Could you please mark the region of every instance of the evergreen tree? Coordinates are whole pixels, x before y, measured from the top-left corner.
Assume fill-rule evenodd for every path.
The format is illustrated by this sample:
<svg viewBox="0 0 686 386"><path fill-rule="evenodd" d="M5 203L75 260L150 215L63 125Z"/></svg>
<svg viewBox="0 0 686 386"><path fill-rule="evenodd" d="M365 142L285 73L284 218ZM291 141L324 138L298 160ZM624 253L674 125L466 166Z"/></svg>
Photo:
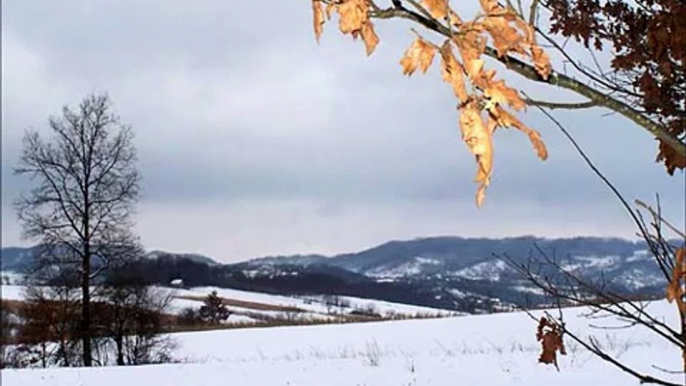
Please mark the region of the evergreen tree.
<svg viewBox="0 0 686 386"><path fill-rule="evenodd" d="M204 320L209 322L213 324L218 324L222 321L227 320L231 313L227 308L223 301L218 295L216 291L213 291L205 298L203 306L200 309L200 317Z"/></svg>

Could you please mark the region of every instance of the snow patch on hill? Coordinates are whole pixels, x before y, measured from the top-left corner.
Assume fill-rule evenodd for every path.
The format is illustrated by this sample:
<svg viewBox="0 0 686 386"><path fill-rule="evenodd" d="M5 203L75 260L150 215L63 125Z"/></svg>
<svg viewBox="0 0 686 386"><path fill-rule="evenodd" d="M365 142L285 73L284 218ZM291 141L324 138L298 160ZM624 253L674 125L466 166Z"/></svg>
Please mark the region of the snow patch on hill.
<svg viewBox="0 0 686 386"><path fill-rule="evenodd" d="M488 261L476 264L472 266L453 272L452 275L455 276L473 280L489 280L498 281L501 279L501 275L509 269L507 265L504 261L497 259L499 260Z"/></svg>
<svg viewBox="0 0 686 386"><path fill-rule="evenodd" d="M392 266L382 266L366 272L366 276L382 279L393 279L417 275L425 271L426 266L439 266L444 263L440 260L418 256L416 256L409 261L400 265L394 267Z"/></svg>

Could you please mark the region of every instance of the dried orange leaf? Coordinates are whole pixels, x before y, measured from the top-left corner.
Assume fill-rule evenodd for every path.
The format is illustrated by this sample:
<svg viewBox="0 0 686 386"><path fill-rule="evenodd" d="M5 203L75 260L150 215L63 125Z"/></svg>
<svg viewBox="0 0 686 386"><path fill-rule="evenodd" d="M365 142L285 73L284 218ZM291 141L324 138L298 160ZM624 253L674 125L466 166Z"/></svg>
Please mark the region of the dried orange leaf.
<svg viewBox="0 0 686 386"><path fill-rule="evenodd" d="M468 96L465 84L464 75L464 68L456 59L452 52L451 44L448 39L441 48L442 68L442 72L443 80L451 85L456 96L461 101L459 102L464 103L468 100Z"/></svg>
<svg viewBox="0 0 686 386"><path fill-rule="evenodd" d="M680 248L676 251L675 258L675 263L672 272L672 278L667 287L667 300L670 302L676 300L680 309L686 311L683 300L684 292L684 285L683 281L686 280L686 248Z"/></svg>
<svg viewBox="0 0 686 386"><path fill-rule="evenodd" d="M423 0L421 4L426 8L431 15L433 17L440 20L444 19L448 14L448 7L447 0Z"/></svg>
<svg viewBox="0 0 686 386"><path fill-rule="evenodd" d="M545 160L548 158L548 154L546 146L541 137L539 132L535 130L529 130L527 133L529 139L537 153L538 157L543 160Z"/></svg>
<svg viewBox="0 0 686 386"><path fill-rule="evenodd" d="M482 8L485 12L486 14L490 14L494 12L499 8L501 8L497 0L479 0Z"/></svg>
<svg viewBox="0 0 686 386"><path fill-rule="evenodd" d="M373 25L371 21L367 21L364 25L361 34L363 40L365 44L366 50L367 55L371 55L375 49L379 42L379 39L374 30Z"/></svg>
<svg viewBox="0 0 686 386"><path fill-rule="evenodd" d="M535 35L535 31L532 25L531 25L522 19L518 17L515 20L517 26L524 34L524 40L527 44L532 45L536 45Z"/></svg>
<svg viewBox="0 0 686 386"><path fill-rule="evenodd" d="M485 192L488 185L488 182L485 183L480 185L477 190L476 199L476 203L479 208L482 206L485 199Z"/></svg>
<svg viewBox="0 0 686 386"><path fill-rule="evenodd" d="M524 36L520 35L518 30L510 25L510 21L514 21L514 14L505 12L496 16L487 16L483 23L484 27L488 32L493 40L493 44L500 57L504 56L511 52L516 52L522 54L526 53L522 44L524 40Z"/></svg>
<svg viewBox="0 0 686 386"><path fill-rule="evenodd" d="M366 0L346 0L340 4L338 8L339 18L339 27L342 33L347 34L355 32L360 32L367 21L368 17L368 8Z"/></svg>
<svg viewBox="0 0 686 386"><path fill-rule="evenodd" d="M323 26L325 22L324 16L324 12L322 8L322 2L319 0L313 0L312 2L314 19L313 17L313 24L315 35L317 42L319 42L321 35L323 31Z"/></svg>
<svg viewBox="0 0 686 386"><path fill-rule="evenodd" d="M535 68L539 74L542 78L547 80L552 69L552 66L548 55L539 45L534 45L531 49L532 57L534 64Z"/></svg>
<svg viewBox="0 0 686 386"><path fill-rule="evenodd" d="M502 80L494 82L490 82L484 91L484 95L493 102L503 106L508 105L516 110L520 110L527 105L516 90L505 85L505 81Z"/></svg>
<svg viewBox="0 0 686 386"><path fill-rule="evenodd" d="M453 11L449 8L448 10L449 18L449 22L454 26L458 27L462 26L463 22L461 18Z"/></svg>
<svg viewBox="0 0 686 386"><path fill-rule="evenodd" d="M480 59L485 49L485 42L479 32L483 26L479 23L472 22L465 25L465 28L469 31L462 36L457 36L454 40L458 47L462 58L462 62L467 73L471 81L479 87L481 83L482 72L484 65L484 61Z"/></svg>
<svg viewBox="0 0 686 386"><path fill-rule="evenodd" d="M489 111L497 120L499 126L504 127L513 127L525 133L526 133L536 152L539 158L543 160L547 160L548 154L545 144L541 138L540 133L526 126L517 118L499 106L496 106Z"/></svg>
<svg viewBox="0 0 686 386"><path fill-rule="evenodd" d="M334 10L337 10L337 4L333 3L335 2L331 2L327 4L325 13L328 20L330 20L332 16Z"/></svg>
<svg viewBox="0 0 686 386"><path fill-rule="evenodd" d="M489 185L492 168L493 153L492 142L492 134L484 123L479 107L475 101L471 101L461 108L460 119L460 125L463 140L471 152L475 155L478 168L475 182L480 183L476 197L477 206L481 206L484 200L486 187Z"/></svg>
<svg viewBox="0 0 686 386"><path fill-rule="evenodd" d="M410 76L419 68L425 74L432 62L435 54L435 47L431 44L418 37L405 52L403 57L400 62L403 68L403 74Z"/></svg>

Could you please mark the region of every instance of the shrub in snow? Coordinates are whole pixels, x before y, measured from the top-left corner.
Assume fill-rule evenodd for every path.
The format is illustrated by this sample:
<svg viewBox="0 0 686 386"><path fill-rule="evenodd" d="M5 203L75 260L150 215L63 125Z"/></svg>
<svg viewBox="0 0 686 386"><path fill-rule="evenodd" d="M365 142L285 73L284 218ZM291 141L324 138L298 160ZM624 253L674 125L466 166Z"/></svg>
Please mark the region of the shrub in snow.
<svg viewBox="0 0 686 386"><path fill-rule="evenodd" d="M231 313L218 295L216 291L213 291L205 298L204 303L199 310L200 316L202 319L213 324L218 324L227 319L231 314Z"/></svg>

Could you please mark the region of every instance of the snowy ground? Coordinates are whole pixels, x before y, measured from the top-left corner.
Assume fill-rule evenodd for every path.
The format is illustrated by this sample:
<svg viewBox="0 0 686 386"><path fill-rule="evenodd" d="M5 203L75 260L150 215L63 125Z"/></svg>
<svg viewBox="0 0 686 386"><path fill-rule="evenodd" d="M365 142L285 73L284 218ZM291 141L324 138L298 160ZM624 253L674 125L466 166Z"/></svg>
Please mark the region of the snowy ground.
<svg viewBox="0 0 686 386"><path fill-rule="evenodd" d="M2 285L0 288L0 298L4 300L23 300L25 294L24 292L26 287L19 285Z"/></svg>
<svg viewBox="0 0 686 386"><path fill-rule="evenodd" d="M535 339L536 323L524 313L503 314L357 324L244 329L173 334L178 346L175 357L182 363L148 366L81 369L2 370L3 385L20 386L110 386L133 385L197 386L232 385L248 386L277 385L329 386L510 385L548 384L558 386L639 384L636 380L592 356L576 345L567 341L568 355L560 357L560 371L537 363L538 345ZM565 310L567 326L584 334L594 333L606 350L628 364L676 382L683 382L683 375L669 374L653 368L653 364L669 369L679 369L680 353L644 329L600 330L590 328L578 309ZM674 307L666 302L657 302L650 306L650 310L674 326L676 319ZM607 318L593 321L596 325L617 325L616 321Z"/></svg>

